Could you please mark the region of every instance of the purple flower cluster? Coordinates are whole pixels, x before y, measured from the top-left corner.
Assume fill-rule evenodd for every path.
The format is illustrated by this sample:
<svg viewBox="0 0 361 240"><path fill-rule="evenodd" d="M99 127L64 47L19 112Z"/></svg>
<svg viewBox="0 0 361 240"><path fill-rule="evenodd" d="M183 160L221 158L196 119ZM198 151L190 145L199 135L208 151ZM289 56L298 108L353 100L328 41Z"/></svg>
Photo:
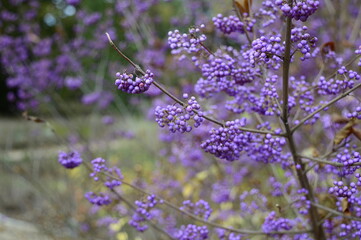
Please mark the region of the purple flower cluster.
<svg viewBox="0 0 361 240"><path fill-rule="evenodd" d="M198 216L205 220L208 220L212 212L212 210L208 202L205 201L201 199L202 200L197 201L195 204L193 203L189 200L187 200L183 202L183 206L180 209L187 212L193 213L193 214Z"/></svg>
<svg viewBox="0 0 361 240"><path fill-rule="evenodd" d="M117 72L116 75L117 79L115 80L115 84L117 88L125 92L132 94L136 94L143 93L149 89L154 80L154 74L149 70L147 70L145 75L141 77L135 77L135 80L133 74L129 74Z"/></svg>
<svg viewBox="0 0 361 240"><path fill-rule="evenodd" d="M293 7L292 5L291 7L287 2L288 1L280 0L275 0L275 4L280 7L285 16L291 17L296 20L301 20L299 21L305 22L308 18L311 15L316 12L320 4L320 2L316 0L300 0L294 1Z"/></svg>
<svg viewBox="0 0 361 240"><path fill-rule="evenodd" d="M347 70L343 65L340 69L338 69L336 77L328 79L323 76L321 76L317 85L318 87L318 93L322 95L335 95L340 93L345 90L353 87L354 85L355 80L360 80L361 76L357 73L356 72L351 70Z"/></svg>
<svg viewBox="0 0 361 240"><path fill-rule="evenodd" d="M74 168L78 166L82 163L82 159L78 151L72 151L68 153L66 153L61 151L58 155L58 162L66 168L70 169Z"/></svg>
<svg viewBox="0 0 361 240"><path fill-rule="evenodd" d="M187 105L183 107L178 107L173 105L169 105L165 107L157 106L155 112L156 121L160 127L168 126L169 130L174 133L178 131L182 133L187 132L191 132L192 128L190 121L192 121L195 128L199 127L204 120L203 114L200 110L200 106L193 95L187 102ZM183 97L188 98L188 94L184 94Z"/></svg>
<svg viewBox="0 0 361 240"><path fill-rule="evenodd" d="M109 195L105 193L101 193L97 194L92 192L87 192L85 195L85 197L91 204L99 206L102 206L111 204L112 200L110 196Z"/></svg>
<svg viewBox="0 0 361 240"><path fill-rule="evenodd" d="M219 14L211 20L214 22L215 27L225 34L230 34L234 32L245 33L245 31L250 32L252 32L252 29L255 22L255 20L250 20L246 15L244 18L246 23L246 27L245 25L237 16L231 15L227 17L223 17L223 14Z"/></svg>
<svg viewBox="0 0 361 240"><path fill-rule="evenodd" d="M262 226L262 230L266 233L268 233L274 231L284 231L291 230L293 227L293 223L291 220L284 218L277 217L275 212L273 211L266 217L264 222ZM272 237L276 237L279 235L275 234L271 234Z"/></svg>
<svg viewBox="0 0 361 240"><path fill-rule="evenodd" d="M226 122L225 127L221 127L217 129L213 129L209 132L211 136L200 145L205 151L210 153L214 155L219 158L224 159L228 161L233 161L239 159L241 152L245 150L248 146L252 138L252 134L251 133L240 130L239 127L243 127L247 124L245 119L238 119L234 121L230 121Z"/></svg>
<svg viewBox="0 0 361 240"><path fill-rule="evenodd" d="M206 26L202 24L200 27L192 28L190 28L188 33L180 33L179 30L170 31L168 34L168 44L171 49L172 49L171 53L174 54L179 54L183 52L188 53L196 53L204 49L203 48L202 43L207 39L206 35L200 33L201 29L205 27Z"/></svg>
<svg viewBox="0 0 361 240"><path fill-rule="evenodd" d="M158 203L162 204L162 201L158 201L155 196L156 195L149 195L145 200L141 201L135 201L135 206L136 204L137 208L130 221L129 222L130 225L140 232L143 232L148 229L148 226L144 223L149 220L153 219L154 215L152 214L151 210L153 210Z"/></svg>
<svg viewBox="0 0 361 240"><path fill-rule="evenodd" d="M199 226L191 224L189 224L186 226L182 225L180 229L176 232L175 237L178 240L191 240L189 239L196 240L203 240L208 239L209 232L207 227L205 226Z"/></svg>

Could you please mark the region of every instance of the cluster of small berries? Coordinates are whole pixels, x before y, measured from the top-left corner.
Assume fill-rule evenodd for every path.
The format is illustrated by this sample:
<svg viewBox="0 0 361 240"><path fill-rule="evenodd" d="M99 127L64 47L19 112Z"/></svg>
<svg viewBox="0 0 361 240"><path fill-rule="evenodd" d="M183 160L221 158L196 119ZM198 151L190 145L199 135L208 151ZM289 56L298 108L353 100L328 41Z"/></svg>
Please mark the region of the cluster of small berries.
<svg viewBox="0 0 361 240"><path fill-rule="evenodd" d="M207 39L206 35L200 33L202 28L206 28L204 24L203 24L199 26L201 27L194 28L190 28L188 33L180 33L179 30L169 31L168 36L168 44L171 49L172 49L171 53L174 54L179 54L184 52L187 53L196 53L202 50L203 48L202 43Z"/></svg>
<svg viewBox="0 0 361 240"><path fill-rule="evenodd" d="M104 193L101 193L97 194L93 192L87 192L85 195L85 197L91 204L99 206L108 205L112 202L111 198L108 194Z"/></svg>
<svg viewBox="0 0 361 240"><path fill-rule="evenodd" d="M182 133L189 132L193 129L190 123L191 119L195 128L199 127L204 120L203 114L200 110L200 106L193 95L187 102L187 105L183 107L179 107L172 105L167 105L166 107L156 106L155 113L156 121L160 127L168 126L169 130L174 133L178 131ZM187 99L189 95L184 93L183 98ZM197 111L197 113L194 112Z"/></svg>
<svg viewBox="0 0 361 240"><path fill-rule="evenodd" d="M149 70L147 70L145 75L141 77L136 76L135 78L133 74L122 73L118 72L116 74L117 79L115 81L115 85L116 85L118 89L131 94L138 94L143 93L149 89L154 80L154 74Z"/></svg>
<svg viewBox="0 0 361 240"><path fill-rule="evenodd" d="M105 186L110 189L114 189L116 186L120 186L121 185L121 181L116 179L118 179L123 179L123 176L120 169L116 167L108 168L106 165L106 160L101 158L97 158L93 160L92 159L91 163L93 170L90 174L90 177L95 181L99 181L99 174L104 173L105 173L110 175L115 174L116 178L112 178L109 176L105 176L106 181L104 183Z"/></svg>
<svg viewBox="0 0 361 240"><path fill-rule="evenodd" d="M354 111L351 113L347 114L347 118L356 118L361 120L361 107L356 107L355 111Z"/></svg>
<svg viewBox="0 0 361 240"><path fill-rule="evenodd" d="M205 151L210 153L214 155L219 158L224 159L228 161L233 161L239 159L241 152L245 150L250 143L252 138L252 134L250 132L246 132L239 129L239 127L243 127L247 124L245 119L236 119L238 120L230 121L226 122L225 127L221 127L217 129L212 129L210 132L210 138L202 142L201 146Z"/></svg>
<svg viewBox="0 0 361 240"><path fill-rule="evenodd" d="M162 204L162 201L158 201L154 194L147 196L147 198L143 201L135 201L135 206L136 204L137 208L130 221L129 222L130 225L140 232L143 232L148 229L148 226L144 223L147 221L152 220L154 216L151 212L155 207L158 203Z"/></svg>
<svg viewBox="0 0 361 240"><path fill-rule="evenodd" d="M294 2L293 6L291 6L286 2L288 1L280 0L275 0L275 4L280 7L280 8L284 14L284 15L292 18L296 20L301 20L299 21L305 22L308 18L311 15L316 12L320 4L320 2L316 0L298 0Z"/></svg>
<svg viewBox="0 0 361 240"><path fill-rule="evenodd" d="M60 151L58 155L58 162L66 168L70 169L74 168L78 166L82 163L82 159L78 151L72 151L68 153Z"/></svg>
<svg viewBox="0 0 361 240"><path fill-rule="evenodd" d="M188 224L187 226L183 225L182 225L180 229L176 232L175 237L178 240L188 240L192 239L197 240L204 240L208 239L209 235L209 232L207 227L205 226L199 226L192 224Z"/></svg>
<svg viewBox="0 0 361 240"><path fill-rule="evenodd" d="M321 76L317 85L318 87L318 93L322 95L334 95L339 94L343 91L349 88L353 88L355 80L360 80L361 76L357 73L356 72L351 70L347 70L343 65L337 72L338 73L335 78L326 79L324 76ZM337 76L339 76L343 79L338 79Z"/></svg>
<svg viewBox="0 0 361 240"><path fill-rule="evenodd" d="M274 231L284 231L291 230L293 226L292 221L288 219L279 217L276 216L276 212L273 211L267 216L262 226L262 230L266 233L268 233ZM272 237L278 237L273 235L275 234L271 234Z"/></svg>
<svg viewBox="0 0 361 240"><path fill-rule="evenodd" d="M212 19L215 26L218 29L225 34L230 34L234 32L245 33L245 31L250 32L252 32L253 25L255 24L255 19L252 20L246 16L244 17L245 23L245 25L237 16L231 15L227 17L223 17L222 13L217 15L217 16Z"/></svg>
<svg viewBox="0 0 361 240"><path fill-rule="evenodd" d="M352 152L348 149L344 149L343 151L337 154L335 159L332 160L335 162L341 163L345 166L337 169L336 171L340 177L345 177L345 176L353 174L356 170L361 168L361 166L353 166L354 164L359 163L361 162L361 157L360 153L356 151L352 151Z"/></svg>
<svg viewBox="0 0 361 240"><path fill-rule="evenodd" d="M251 49L243 54L245 58L249 60L253 67L255 67L257 63L261 63L265 64L269 68L278 69L282 60L280 57L282 57L284 53L284 46L281 39L281 35L277 35L273 36L266 37L268 36L262 36L259 38L255 39L252 43Z"/></svg>
<svg viewBox="0 0 361 240"><path fill-rule="evenodd" d="M274 75L266 79L265 82L261 90L260 96L258 97L254 96L249 98L250 102L252 102L253 103L252 110L261 114L269 116L278 115L280 115L281 112L278 103L277 105L277 100L279 97L277 91L276 85L275 85L278 79L278 75Z"/></svg>
<svg viewBox="0 0 361 240"><path fill-rule="evenodd" d="M184 211L186 211L192 213L197 216L199 216L203 219L207 221L210 216L212 212L212 210L208 202L205 201L201 199L202 200L197 201L195 204L193 203L189 200L187 200L183 202L183 206L180 209Z"/></svg>
<svg viewBox="0 0 361 240"><path fill-rule="evenodd" d="M309 29L305 26L301 27L296 27L291 30L291 41L295 46L298 51L303 55L299 60L303 61L312 57L311 50L314 48L316 48L316 44L319 38L311 36L307 31Z"/></svg>
<svg viewBox="0 0 361 240"><path fill-rule="evenodd" d="M329 193L334 195L337 197L341 197L348 198L350 197L357 192L357 185L353 182L351 182L349 186L345 186L343 182L341 181L336 181L332 184L334 184L334 186L329 188Z"/></svg>

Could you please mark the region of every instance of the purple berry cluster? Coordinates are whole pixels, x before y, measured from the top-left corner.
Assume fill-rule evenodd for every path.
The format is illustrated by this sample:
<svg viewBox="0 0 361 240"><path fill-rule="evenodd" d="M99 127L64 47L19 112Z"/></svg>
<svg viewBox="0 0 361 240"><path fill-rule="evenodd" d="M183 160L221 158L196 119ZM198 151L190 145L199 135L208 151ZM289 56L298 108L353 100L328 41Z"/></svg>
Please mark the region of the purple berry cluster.
<svg viewBox="0 0 361 240"><path fill-rule="evenodd" d="M259 69L254 67L236 51L232 47L228 47L219 50L212 55L209 55L206 61L202 64L200 66L202 73L202 78L199 79L195 87L196 93L203 97L209 97L215 94L223 91L229 95L232 96L236 95L238 87L246 84L252 81L261 75Z"/></svg>
<svg viewBox="0 0 361 240"><path fill-rule="evenodd" d="M349 186L345 186L343 182L341 181L334 181L334 186L329 188L329 193L334 195L337 197L349 198L354 194L357 192L357 185L353 182L350 183Z"/></svg>
<svg viewBox="0 0 361 240"><path fill-rule="evenodd" d="M361 229L361 225L360 221L351 221L348 223L341 223L340 226L340 231L338 234L338 236L342 239L360 239L361 235L361 231L358 229Z"/></svg>
<svg viewBox="0 0 361 240"><path fill-rule="evenodd" d="M296 27L291 30L291 40L295 47L297 51L299 51L302 55L302 57L300 57L300 60L303 61L312 57L311 50L316 47L316 44L318 40L317 38L312 36L307 32L308 28L305 26L301 27Z"/></svg>
<svg viewBox="0 0 361 240"><path fill-rule="evenodd" d="M290 230L293 228L293 224L291 220L284 218L278 217L276 216L276 212L273 211L266 217L264 222L262 226L262 230L266 233L268 233L274 231L285 231ZM278 237L277 235L271 234L272 237Z"/></svg>
<svg viewBox="0 0 361 240"><path fill-rule="evenodd" d="M97 158L93 160L92 159L91 163L93 170L89 175L95 181L100 181L99 174L105 173L110 175L114 174L116 178L111 178L110 176L106 176L105 178L104 185L108 188L112 190L116 187L121 185L121 181L117 179L124 179L120 169L116 167L108 168L106 165L106 160L105 160L101 158Z"/></svg>
<svg viewBox="0 0 361 240"><path fill-rule="evenodd" d="M111 204L112 200L110 196L109 195L105 193L101 193L97 194L93 192L87 192L85 195L85 197L91 204L99 206L102 206Z"/></svg>
<svg viewBox="0 0 361 240"><path fill-rule="evenodd" d="M361 79L361 76L356 72L351 70L347 70L345 66L343 66L339 69L338 69L336 77L328 79L323 76L321 76L317 85L318 87L318 93L322 95L334 95L339 94L345 90L353 87L356 79L356 81Z"/></svg>
<svg viewBox="0 0 361 240"><path fill-rule="evenodd" d="M208 202L205 201L201 199L202 200L197 201L195 204L193 203L189 200L187 200L183 202L183 206L180 209L184 211L192 213L195 215L200 217L205 220L208 220L212 212L212 210Z"/></svg>
<svg viewBox="0 0 361 240"><path fill-rule="evenodd" d="M179 30L170 31L168 34L168 44L171 49L172 49L171 53L174 54L179 54L183 52L188 53L196 53L204 49L203 48L202 43L207 39L206 35L200 33L202 28L205 28L205 25L202 24L200 27L192 28L190 28L188 33L180 33Z"/></svg>
<svg viewBox="0 0 361 240"><path fill-rule="evenodd" d="M155 110L155 115L156 119L155 119L159 126L162 127L168 126L169 130L173 133L177 132L177 131L182 133L191 131L192 127L190 122L192 121L195 128L199 127L204 120L203 114L200 110L200 106L193 96L188 99L187 104L183 107L178 107L174 105L169 105L165 107L157 106ZM188 98L188 94L184 94L182 98ZM196 114L195 111L199 111Z"/></svg>
<svg viewBox="0 0 361 240"><path fill-rule="evenodd" d="M271 36L262 36L258 38L253 41L251 47L252 47L249 51L244 53L245 58L247 58L254 68L258 64L265 64L269 68L278 69L282 60L281 60L279 56L283 56L284 51L284 47L281 38L281 34Z"/></svg>
<svg viewBox="0 0 361 240"><path fill-rule="evenodd" d="M294 204L294 206L298 211L300 214L304 215L308 214L309 209L311 205L311 202L308 200L307 199L306 194L308 194L308 191L305 189L301 189L297 191L296 199L293 200Z"/></svg>
<svg viewBox="0 0 361 240"><path fill-rule="evenodd" d="M262 1L262 5L254 14L255 18L261 21L258 22L261 23L262 28L260 30L261 33L264 33L264 29L275 23L277 18L278 18L278 14L279 10L277 6L275 5L274 1L268 0L264 1Z"/></svg>
<svg viewBox="0 0 361 240"><path fill-rule="evenodd" d="M274 75L270 77L265 79L265 82L261 90L260 95L259 97L258 97L254 95L253 96L249 98L250 102L253 104L252 109L254 111L267 116L280 115L281 111L277 101L279 97L277 91L276 84L278 80L278 75Z"/></svg>
<svg viewBox="0 0 361 240"><path fill-rule="evenodd" d="M228 232L223 229L216 229L216 232L219 240L241 240L243 239L241 234L236 234L231 232L231 233Z"/></svg>
<svg viewBox="0 0 361 240"><path fill-rule="evenodd" d="M311 15L316 12L320 4L320 2L316 0L295 0L293 6L291 6L284 0L275 0L275 4L280 7L285 16L290 17L296 20L301 20L299 21L305 22L308 18Z"/></svg>
<svg viewBox="0 0 361 240"><path fill-rule="evenodd" d="M239 159L240 155L242 151L246 150L251 141L252 137L251 133L240 130L239 127L243 127L247 124L245 119L238 119L226 122L225 127L221 127L217 129L213 129L209 132L211 136L200 145L205 151L210 153L214 155L219 158L224 159L228 161L233 161Z"/></svg>
<svg viewBox="0 0 361 240"><path fill-rule="evenodd" d="M227 17L223 17L222 13L217 15L217 16L212 19L213 22L216 28L225 34L230 34L234 32L245 33L245 31L250 32L252 32L252 29L255 22L255 20L250 20L246 15L245 17L246 27L245 25L237 16L231 15Z"/></svg>
<svg viewBox="0 0 361 240"><path fill-rule="evenodd" d="M291 96L295 99L301 109L307 113L311 113L313 110L312 105L313 107L314 101L314 95L312 91L311 90L311 85L310 83L306 81L306 77L305 76L301 76L297 79L293 76L291 76L290 79L291 87L293 91Z"/></svg>
<svg viewBox="0 0 361 240"><path fill-rule="evenodd" d="M66 153L61 151L58 155L58 161L61 165L65 167L65 168L72 169L78 166L82 163L82 159L78 151L72 151L68 153Z"/></svg>
<svg viewBox="0 0 361 240"><path fill-rule="evenodd" d="M131 94L138 94L143 93L149 89L154 80L154 74L149 70L147 70L145 75L141 77L136 77L134 78L133 74L129 74L117 72L116 75L117 79L115 81L115 85L116 85L118 89Z"/></svg>
<svg viewBox="0 0 361 240"><path fill-rule="evenodd" d="M285 138L281 137L274 137L270 134L262 135L258 134L254 134L252 141L251 146L247 152L249 157L255 161L260 162L269 163L273 163L277 162L282 163L283 161L287 161L287 154L283 154L283 148L287 143Z"/></svg>
<svg viewBox="0 0 361 240"><path fill-rule="evenodd" d="M199 226L191 224L189 224L186 226L182 225L180 229L176 232L175 237L178 240L191 240L189 239L196 240L203 240L208 239L209 233L208 228L205 226Z"/></svg>
<svg viewBox="0 0 361 240"><path fill-rule="evenodd" d="M336 157L332 160L335 162L341 163L345 166L344 167L335 169L339 176L342 177L353 174L357 169L361 168L361 166L352 166L353 164L361 162L361 156L359 152L355 151L351 151L347 148L345 149L336 155Z"/></svg>
<svg viewBox="0 0 361 240"><path fill-rule="evenodd" d="M140 201L135 201L135 206L136 204L137 208L130 221L129 222L130 225L140 232L143 232L148 229L148 226L144 223L154 218L154 214L153 216L151 209L152 211L158 203L162 204L162 201L158 201L154 194L147 196L146 200Z"/></svg>
<svg viewBox="0 0 361 240"><path fill-rule="evenodd" d="M267 197L262 194L259 189L254 188L249 191L245 191L239 196L240 204L241 216L245 218L245 217L253 215L258 211L262 211L268 203L268 201Z"/></svg>
<svg viewBox="0 0 361 240"><path fill-rule="evenodd" d="M352 118L356 118L360 120L361 120L361 107L356 107L355 111L351 112L353 113L349 113L347 114L347 118L351 119Z"/></svg>

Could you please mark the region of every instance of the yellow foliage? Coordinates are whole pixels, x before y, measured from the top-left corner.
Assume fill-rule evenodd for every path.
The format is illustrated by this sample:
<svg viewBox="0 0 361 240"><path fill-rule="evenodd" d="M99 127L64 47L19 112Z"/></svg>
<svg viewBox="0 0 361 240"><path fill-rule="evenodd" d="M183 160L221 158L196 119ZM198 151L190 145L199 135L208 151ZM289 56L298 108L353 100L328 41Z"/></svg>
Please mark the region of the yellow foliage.
<svg viewBox="0 0 361 240"><path fill-rule="evenodd" d="M128 234L125 232L119 232L118 234L117 232L116 239L119 240L128 240Z"/></svg>
<svg viewBox="0 0 361 240"><path fill-rule="evenodd" d="M110 230L115 231L113 232L117 232L121 230L123 226L127 223L127 219L126 218L123 218L119 219L117 223L113 223L109 226Z"/></svg>
<svg viewBox="0 0 361 240"><path fill-rule="evenodd" d="M189 198L193 192L194 190L194 185L193 187L194 183L193 185L191 181L190 183L185 184L183 188L182 193L184 198Z"/></svg>
<svg viewBox="0 0 361 240"><path fill-rule="evenodd" d="M206 179L208 177L209 173L206 169L205 171L199 172L195 177L195 179L199 180L197 181L202 181Z"/></svg>

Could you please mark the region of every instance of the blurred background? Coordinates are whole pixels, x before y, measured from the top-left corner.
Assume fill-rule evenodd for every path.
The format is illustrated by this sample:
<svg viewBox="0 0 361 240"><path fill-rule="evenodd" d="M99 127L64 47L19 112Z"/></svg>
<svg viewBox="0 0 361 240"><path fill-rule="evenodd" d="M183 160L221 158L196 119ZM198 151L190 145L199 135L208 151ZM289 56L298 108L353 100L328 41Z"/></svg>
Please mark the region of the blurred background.
<svg viewBox="0 0 361 240"><path fill-rule="evenodd" d="M127 229L120 231L125 223L117 222L112 226L115 234L109 234L109 228L103 227L113 220L107 213L93 207L84 198L84 193L94 188L85 169L64 170L57 161L58 151L66 151L71 147L83 152L83 159L88 161L96 157L102 157L121 168L125 176L134 179L149 177L163 144L156 140L158 124L148 118L154 99L159 93L151 88L148 95L131 96L116 90L114 86L115 73L124 71L135 72L110 47L104 34L108 32L116 44L136 62L154 71L159 82L167 85L176 92L197 80L192 64L180 69L177 62L170 57L167 45L167 32L176 28L186 30L191 26L209 22L214 14L223 11L220 2L205 0L190 1L186 0L171 1L159 0L106 0L102 1L84 0L2 0L0 4L0 195L0 240L23 239L111 239L135 239ZM230 5L225 9L232 10Z"/></svg>

